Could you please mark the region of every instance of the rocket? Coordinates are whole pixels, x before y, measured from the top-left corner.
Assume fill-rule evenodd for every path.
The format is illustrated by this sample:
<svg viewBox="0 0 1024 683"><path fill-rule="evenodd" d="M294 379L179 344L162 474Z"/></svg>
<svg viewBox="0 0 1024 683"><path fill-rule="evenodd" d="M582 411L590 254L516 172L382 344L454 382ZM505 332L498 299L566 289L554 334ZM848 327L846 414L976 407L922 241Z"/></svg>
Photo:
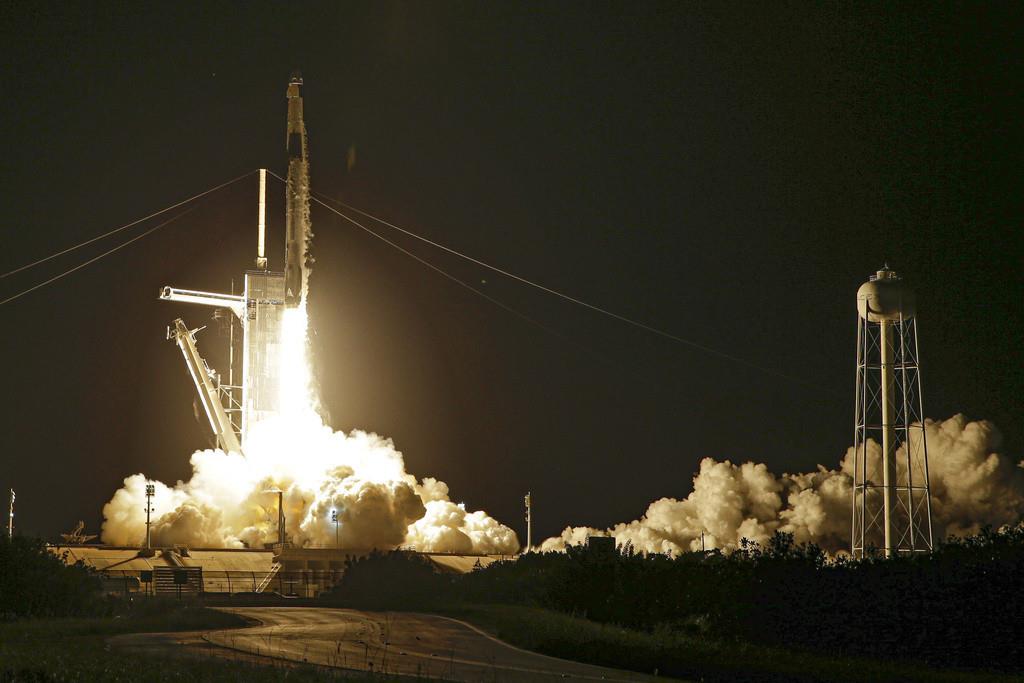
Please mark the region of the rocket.
<svg viewBox="0 0 1024 683"><path fill-rule="evenodd" d="M268 271L265 250L266 206L266 170L260 170L258 227L256 269L245 271L243 292L228 294L162 287L159 299L204 305L230 310L241 326L241 368L237 367L234 341L230 342L228 381L223 383L220 376L213 372L198 352L195 335L203 328L191 329L180 318L168 330L168 338L178 342L219 447L228 452L241 452L251 425L276 415L281 408L279 355L272 351L282 343L282 325L285 309L302 305L308 287L310 227L310 190L306 134L301 93L302 77L296 71L291 77L287 90L287 120L286 237L284 273ZM240 373L240 385L233 379Z"/></svg>
<svg viewBox="0 0 1024 683"><path fill-rule="evenodd" d="M303 102L300 89L304 81L298 71L292 74L287 90L288 107L286 148L288 155L288 169L286 185L286 240L285 263L285 304L289 307L298 306L303 297L307 284L307 248L311 236L309 196L310 192L306 129L303 118Z"/></svg>

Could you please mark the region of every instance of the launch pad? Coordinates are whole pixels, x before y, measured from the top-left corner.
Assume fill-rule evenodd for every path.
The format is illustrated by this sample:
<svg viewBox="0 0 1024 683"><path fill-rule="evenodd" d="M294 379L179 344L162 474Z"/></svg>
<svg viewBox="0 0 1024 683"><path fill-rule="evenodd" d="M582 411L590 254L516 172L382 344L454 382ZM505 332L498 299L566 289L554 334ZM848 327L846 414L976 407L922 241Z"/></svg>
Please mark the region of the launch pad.
<svg viewBox="0 0 1024 683"><path fill-rule="evenodd" d="M179 546L147 552L138 548L88 544L49 546L50 552L71 564L79 562L102 573L106 592L123 594L129 593L211 595L270 594L313 598L330 589L340 580L349 562L368 556L375 551L367 549L281 547L274 549L192 549ZM480 555L415 552L429 561L437 572L452 574L464 574L497 561L517 559L514 555Z"/></svg>

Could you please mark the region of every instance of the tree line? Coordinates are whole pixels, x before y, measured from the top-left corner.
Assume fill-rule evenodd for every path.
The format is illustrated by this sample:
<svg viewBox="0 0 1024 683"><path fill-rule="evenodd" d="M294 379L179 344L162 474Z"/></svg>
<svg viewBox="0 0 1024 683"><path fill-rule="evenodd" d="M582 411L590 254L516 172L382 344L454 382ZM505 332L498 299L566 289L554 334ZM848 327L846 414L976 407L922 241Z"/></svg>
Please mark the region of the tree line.
<svg viewBox="0 0 1024 683"><path fill-rule="evenodd" d="M0 535L0 619L8 620L13 618L93 615L101 601L100 596L101 581L96 573L81 563L69 564L48 550L44 541L34 537Z"/></svg>
<svg viewBox="0 0 1024 683"><path fill-rule="evenodd" d="M329 599L348 605L376 608L421 609L491 603L534 606L576 615L598 622L645 630L670 629L705 637L852 656L920 661L934 665L1019 671L1024 665L1024 621L1021 617L1024 568L1024 526L999 530L986 529L976 536L949 539L930 553L886 559L830 558L814 544L796 545L791 535L777 532L764 547L747 541L735 552L688 553L674 556L638 553L628 546L614 550L578 546L561 553L525 553L515 561L497 562L464 575L439 574L423 556L400 551L374 554L352 561Z"/></svg>

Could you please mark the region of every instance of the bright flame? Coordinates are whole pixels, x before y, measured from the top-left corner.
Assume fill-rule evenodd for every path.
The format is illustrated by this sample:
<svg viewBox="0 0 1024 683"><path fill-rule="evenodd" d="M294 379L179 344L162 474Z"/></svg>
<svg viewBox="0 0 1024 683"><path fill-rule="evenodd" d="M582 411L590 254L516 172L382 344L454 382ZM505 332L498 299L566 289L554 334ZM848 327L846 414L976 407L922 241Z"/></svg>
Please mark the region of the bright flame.
<svg viewBox="0 0 1024 683"><path fill-rule="evenodd" d="M312 391L311 372L308 354L308 316L304 299L298 307L284 309L281 327L281 342L279 346L279 371L280 411L282 415L295 416L315 412L315 401Z"/></svg>

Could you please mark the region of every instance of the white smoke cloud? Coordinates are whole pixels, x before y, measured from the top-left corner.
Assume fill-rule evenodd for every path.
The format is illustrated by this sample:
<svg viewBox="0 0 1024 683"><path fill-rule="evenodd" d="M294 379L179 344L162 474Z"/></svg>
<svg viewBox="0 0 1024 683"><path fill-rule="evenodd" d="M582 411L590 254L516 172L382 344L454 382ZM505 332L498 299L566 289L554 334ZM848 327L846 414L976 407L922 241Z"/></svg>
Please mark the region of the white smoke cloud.
<svg viewBox="0 0 1024 683"><path fill-rule="evenodd" d="M693 492L683 500L664 498L652 503L642 518L604 530L582 527L567 527L560 536L544 540L540 550L560 550L585 541L587 535L612 535L620 546L628 542L639 551L676 554L701 549L701 531L707 548L736 549L743 537L764 544L776 530L791 533L797 543L814 542L831 553L849 548L854 452L849 448L836 471L821 466L813 473L773 475L764 464L740 463L703 458L693 482ZM1024 461L1017 464L999 451L1003 439L994 425L986 421L969 421L961 414L944 421L925 421L929 458L930 480L935 538L974 533L986 524L994 527L1016 523L1024 516ZM878 445L869 441L868 459L881 459Z"/></svg>
<svg viewBox="0 0 1024 683"><path fill-rule="evenodd" d="M137 474L126 478L123 486L104 507L103 541L118 545L138 545L145 534L145 485L155 484L153 543L162 546L180 544L195 547L258 547L277 540L277 494L270 491L283 490L287 532L290 540L300 545L333 546L337 540L341 547L356 549L414 547L421 550L472 553L515 553L520 545L514 532L482 512L467 513L463 505L450 502L447 484L428 477L421 483L405 471L402 455L389 439L367 432L336 433L318 421L307 421L299 427L291 420L287 429L271 420L256 426L245 455L214 450L198 451L191 457L192 479L170 487ZM337 530L331 518L337 510Z"/></svg>

